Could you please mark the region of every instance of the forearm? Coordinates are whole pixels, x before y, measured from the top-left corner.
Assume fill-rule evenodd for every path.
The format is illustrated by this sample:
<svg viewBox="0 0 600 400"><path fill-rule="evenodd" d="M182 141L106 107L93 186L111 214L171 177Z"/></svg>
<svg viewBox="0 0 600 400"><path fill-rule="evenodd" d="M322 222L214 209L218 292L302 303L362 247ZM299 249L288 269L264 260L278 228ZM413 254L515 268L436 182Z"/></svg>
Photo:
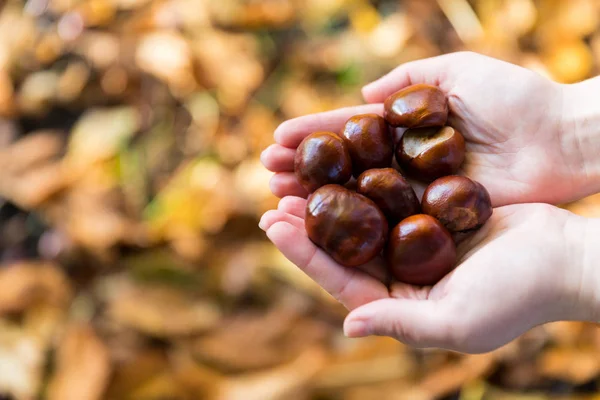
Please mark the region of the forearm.
<svg viewBox="0 0 600 400"><path fill-rule="evenodd" d="M573 171L573 176L579 180L582 196L600 192L600 76L577 84L563 85L563 134L561 138L567 157L573 163L569 166Z"/></svg>

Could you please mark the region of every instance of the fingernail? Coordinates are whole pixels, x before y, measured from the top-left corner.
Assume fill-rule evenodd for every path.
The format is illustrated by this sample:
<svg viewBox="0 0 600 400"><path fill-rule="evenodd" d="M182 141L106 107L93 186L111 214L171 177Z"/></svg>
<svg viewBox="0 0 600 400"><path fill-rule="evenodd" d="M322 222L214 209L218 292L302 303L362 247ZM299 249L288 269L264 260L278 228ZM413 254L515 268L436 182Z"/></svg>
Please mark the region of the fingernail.
<svg viewBox="0 0 600 400"><path fill-rule="evenodd" d="M264 221L264 215L260 220L258 225L261 230L266 231L266 221Z"/></svg>
<svg viewBox="0 0 600 400"><path fill-rule="evenodd" d="M264 164L264 159L265 151L262 151L260 155L259 154L259 159L261 163L264 167L265 162Z"/></svg>
<svg viewBox="0 0 600 400"><path fill-rule="evenodd" d="M265 163L264 159L266 155L269 148L265 148L267 149L264 149L261 153L259 157L259 159L264 166L265 164Z"/></svg>
<svg viewBox="0 0 600 400"><path fill-rule="evenodd" d="M371 82L363 86L361 90L362 90L363 94L365 90L368 90L373 86L374 82Z"/></svg>
<svg viewBox="0 0 600 400"><path fill-rule="evenodd" d="M346 320L344 324L344 335L349 338L357 338L367 336L369 335L369 331L367 322L363 320L357 319L350 320Z"/></svg>
<svg viewBox="0 0 600 400"><path fill-rule="evenodd" d="M371 83L364 85L361 89L361 94L362 94L364 98L372 88L373 87L375 82L371 82Z"/></svg>

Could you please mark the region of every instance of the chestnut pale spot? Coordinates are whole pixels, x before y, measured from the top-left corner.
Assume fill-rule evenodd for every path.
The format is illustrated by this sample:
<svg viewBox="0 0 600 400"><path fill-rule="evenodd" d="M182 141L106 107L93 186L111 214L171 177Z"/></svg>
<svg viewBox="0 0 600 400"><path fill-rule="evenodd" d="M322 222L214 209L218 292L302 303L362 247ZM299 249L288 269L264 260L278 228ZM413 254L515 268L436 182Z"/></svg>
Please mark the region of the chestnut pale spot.
<svg viewBox="0 0 600 400"><path fill-rule="evenodd" d="M403 145L405 153L410 157L414 158L426 152L435 146L440 144L452 138L454 134L454 128L446 126L438 130L434 128L432 129L424 129L419 135L415 135L416 130L409 131Z"/></svg>
<svg viewBox="0 0 600 400"><path fill-rule="evenodd" d="M454 174L460 167L464 161L466 149L463 136L454 128L446 126L441 127L409 129L404 133L396 150L396 158L399 164L406 173L415 178L426 182L430 182L439 177Z"/></svg>

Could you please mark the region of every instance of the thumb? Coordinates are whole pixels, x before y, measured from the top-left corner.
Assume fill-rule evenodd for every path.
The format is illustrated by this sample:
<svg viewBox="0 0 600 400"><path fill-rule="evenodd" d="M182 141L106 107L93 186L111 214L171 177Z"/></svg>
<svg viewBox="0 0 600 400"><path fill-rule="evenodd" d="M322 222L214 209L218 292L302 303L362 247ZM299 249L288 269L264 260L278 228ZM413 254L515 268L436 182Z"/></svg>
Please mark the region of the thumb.
<svg viewBox="0 0 600 400"><path fill-rule="evenodd" d="M456 65L457 58L462 57L468 57L467 53L453 53L444 55L405 63L396 68L386 75L368 84L362 88L362 93L365 100L369 103L381 103L390 95L403 88L411 85L420 83L438 86L444 91L447 91L445 87L445 79L448 75L449 70Z"/></svg>
<svg viewBox="0 0 600 400"><path fill-rule="evenodd" d="M383 299L371 302L355 309L346 318L344 324L344 332L346 336L356 338L370 335L387 336L393 337L402 342L415 347L430 347L451 348L455 347L458 331L456 322L458 318L444 303L431 300L401 299Z"/></svg>

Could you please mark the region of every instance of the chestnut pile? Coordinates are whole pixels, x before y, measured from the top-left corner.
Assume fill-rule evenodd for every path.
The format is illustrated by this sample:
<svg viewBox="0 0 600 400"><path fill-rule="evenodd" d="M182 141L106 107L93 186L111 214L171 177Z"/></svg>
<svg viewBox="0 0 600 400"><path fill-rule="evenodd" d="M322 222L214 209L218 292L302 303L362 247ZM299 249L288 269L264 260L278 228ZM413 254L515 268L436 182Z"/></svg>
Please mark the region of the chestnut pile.
<svg viewBox="0 0 600 400"><path fill-rule="evenodd" d="M385 102L384 117L374 114L356 115L347 121L341 135L330 132L315 132L306 137L298 147L295 158L295 173L300 183L310 194L306 206L305 224L308 237L341 265L353 267L366 263L382 253L393 276L399 281L416 285L433 285L454 268L457 260L455 238L479 229L492 214L491 200L487 190L480 184L466 177L454 175L465 159L465 142L460 132L448 125L448 102L443 92L435 86L420 84L407 87L391 95ZM402 174L392 167L393 156L406 176L429 184L420 203L414 190ZM408 128L396 145L389 128ZM354 191L348 183L352 177L356 178Z"/></svg>

